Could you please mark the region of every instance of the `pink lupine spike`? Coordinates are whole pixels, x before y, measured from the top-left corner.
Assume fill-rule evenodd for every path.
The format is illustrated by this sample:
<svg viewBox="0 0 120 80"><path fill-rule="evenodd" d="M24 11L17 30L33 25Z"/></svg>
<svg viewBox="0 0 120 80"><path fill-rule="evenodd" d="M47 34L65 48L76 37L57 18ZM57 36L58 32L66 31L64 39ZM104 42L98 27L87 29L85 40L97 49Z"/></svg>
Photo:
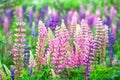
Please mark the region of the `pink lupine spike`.
<svg viewBox="0 0 120 80"><path fill-rule="evenodd" d="M112 32L115 38L116 38L116 27L113 23L112 25Z"/></svg>
<svg viewBox="0 0 120 80"><path fill-rule="evenodd" d="M114 20L115 15L116 17L117 11L114 7L115 6L111 6L110 15L111 20Z"/></svg>
<svg viewBox="0 0 120 80"><path fill-rule="evenodd" d="M65 55L67 51L67 48L69 44L68 39L69 41L69 34L65 26L64 21L62 21L61 28L57 27L56 28L55 34L56 32L55 36L57 37L55 39L51 39L50 42L49 50L51 57L51 64L52 64L54 69L55 69L56 74L59 75L60 72L61 74L62 70L63 72L66 65L64 61L65 61Z"/></svg>
<svg viewBox="0 0 120 80"><path fill-rule="evenodd" d="M47 30L43 22L41 21L39 21L38 25L38 29L39 35L37 44L36 49L36 62L39 69L41 68L44 63L44 56L46 43Z"/></svg>
<svg viewBox="0 0 120 80"><path fill-rule="evenodd" d="M16 32L15 37L16 35L15 40L13 51L13 58L14 56L13 60L14 58L15 73L15 79L19 79L21 77L21 73L23 66L23 62L22 64L23 60L22 54L23 55L22 53L24 52L25 43L24 45L25 37L26 36L25 33L25 29L23 28L21 28L21 26L24 27L22 26L24 25L19 25L23 23L22 20L21 22L17 22L17 26L19 26L16 30ZM23 29L24 29L24 31L22 30ZM24 35L24 36L23 37L23 35Z"/></svg>
<svg viewBox="0 0 120 80"><path fill-rule="evenodd" d="M4 22L3 26L4 24L4 32L7 33L9 28L9 21L8 17L5 17Z"/></svg>

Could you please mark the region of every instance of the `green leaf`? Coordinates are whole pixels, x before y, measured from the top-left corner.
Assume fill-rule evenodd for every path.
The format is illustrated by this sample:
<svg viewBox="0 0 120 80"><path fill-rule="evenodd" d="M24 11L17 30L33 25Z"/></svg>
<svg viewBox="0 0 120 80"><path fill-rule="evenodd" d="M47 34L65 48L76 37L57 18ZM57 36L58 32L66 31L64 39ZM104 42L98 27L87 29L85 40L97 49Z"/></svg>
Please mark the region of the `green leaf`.
<svg viewBox="0 0 120 80"><path fill-rule="evenodd" d="M7 75L10 75L10 71L7 67L7 66L3 64L3 66Z"/></svg>
<svg viewBox="0 0 120 80"><path fill-rule="evenodd" d="M55 71L52 69L51 68L52 78L54 78L55 80L56 76Z"/></svg>
<svg viewBox="0 0 120 80"><path fill-rule="evenodd" d="M2 77L5 77L6 75L2 69L0 69L0 75L2 75Z"/></svg>

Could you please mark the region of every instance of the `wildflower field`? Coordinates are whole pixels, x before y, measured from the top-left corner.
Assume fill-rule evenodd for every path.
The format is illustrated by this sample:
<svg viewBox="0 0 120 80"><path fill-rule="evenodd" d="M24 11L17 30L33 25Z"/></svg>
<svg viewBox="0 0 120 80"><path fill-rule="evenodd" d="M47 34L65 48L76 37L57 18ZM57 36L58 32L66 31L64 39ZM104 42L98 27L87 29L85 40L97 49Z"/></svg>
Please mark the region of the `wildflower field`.
<svg viewBox="0 0 120 80"><path fill-rule="evenodd" d="M120 4L120 0L0 0L0 80L120 80Z"/></svg>

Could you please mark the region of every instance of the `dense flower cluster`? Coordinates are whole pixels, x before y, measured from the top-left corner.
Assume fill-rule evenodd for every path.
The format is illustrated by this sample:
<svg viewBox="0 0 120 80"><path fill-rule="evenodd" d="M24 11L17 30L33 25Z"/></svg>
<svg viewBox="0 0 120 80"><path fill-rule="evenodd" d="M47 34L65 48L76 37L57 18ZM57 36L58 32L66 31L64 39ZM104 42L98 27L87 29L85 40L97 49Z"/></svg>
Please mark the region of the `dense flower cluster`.
<svg viewBox="0 0 120 80"><path fill-rule="evenodd" d="M13 51L14 61L15 73L15 77L16 79L21 77L21 73L23 66L23 58L22 58L24 50L25 44L24 45L25 38L26 34L25 36L26 29L22 27L25 26L25 23L21 21L19 22L18 22L15 24L19 27L14 31L16 31L15 36L16 37L15 40Z"/></svg>

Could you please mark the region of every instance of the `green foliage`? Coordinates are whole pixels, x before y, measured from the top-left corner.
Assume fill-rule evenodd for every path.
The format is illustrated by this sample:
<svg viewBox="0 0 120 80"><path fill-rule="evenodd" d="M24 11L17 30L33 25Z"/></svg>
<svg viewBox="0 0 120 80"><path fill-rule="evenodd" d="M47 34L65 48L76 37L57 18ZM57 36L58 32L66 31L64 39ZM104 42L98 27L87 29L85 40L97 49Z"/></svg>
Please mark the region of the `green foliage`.
<svg viewBox="0 0 120 80"><path fill-rule="evenodd" d="M85 68L81 66L80 67L71 69L67 68L69 69L66 69L64 73L61 73L61 78L60 76L61 80L63 79L66 80L85 80L85 77L84 72Z"/></svg>
<svg viewBox="0 0 120 80"><path fill-rule="evenodd" d="M10 71L7 66L1 63L1 60L0 62L0 76L1 74L3 78L7 76L10 76Z"/></svg>
<svg viewBox="0 0 120 80"><path fill-rule="evenodd" d="M90 75L90 80L119 80L120 78L120 67L118 66L111 67L107 67L97 66L97 67L95 70L94 68Z"/></svg>

